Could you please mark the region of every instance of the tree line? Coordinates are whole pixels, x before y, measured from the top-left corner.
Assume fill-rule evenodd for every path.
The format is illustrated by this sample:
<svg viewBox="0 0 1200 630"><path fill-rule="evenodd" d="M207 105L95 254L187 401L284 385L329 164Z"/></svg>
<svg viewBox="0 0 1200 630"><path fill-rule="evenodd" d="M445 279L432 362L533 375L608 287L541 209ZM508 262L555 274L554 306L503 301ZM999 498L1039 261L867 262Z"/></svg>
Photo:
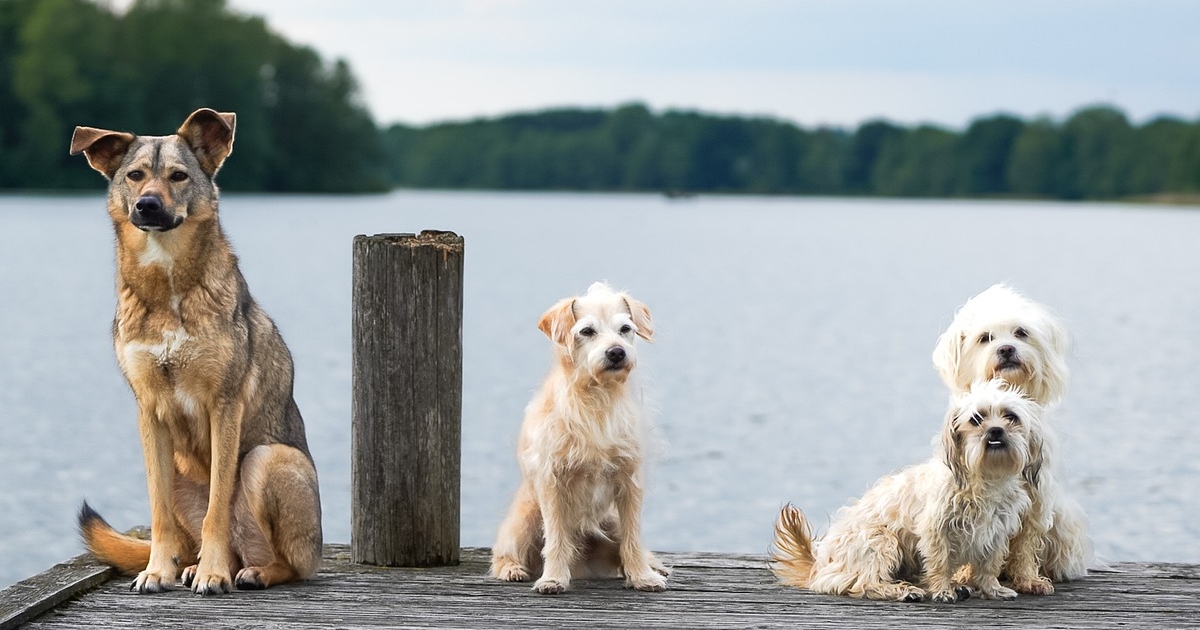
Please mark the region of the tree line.
<svg viewBox="0 0 1200 630"><path fill-rule="evenodd" d="M95 189L95 176L79 158L66 156L70 132L76 124L157 134L171 133L194 108L205 106L238 113L237 142L220 180L226 190L289 192L375 192L395 187L469 189L703 192L832 195L1041 197L1063 199L1107 199L1166 194L1200 195L1200 121L1161 117L1137 126L1118 110L1104 105L1081 109L1062 121L997 115L976 119L961 131L931 125L905 126L878 119L853 128L807 128L771 118L718 116L692 111L653 111L638 102L608 109L567 108L440 124L377 126L361 99L357 81L345 61L325 62L313 49L288 43L260 18L232 12L223 0L137 0L123 14L93 0L0 0L0 189Z"/></svg>
<svg viewBox="0 0 1200 630"><path fill-rule="evenodd" d="M1200 123L1164 117L1136 126L1115 108L1099 106L1080 109L1061 123L1046 119L1026 121L1005 114L976 119L962 132L930 125L907 127L884 121L868 122L851 131L837 128L806 129L787 122L764 118L724 117L684 111L655 113L639 103L608 110L564 109L421 127L393 125L384 132L391 179L398 186L452 188L599 190L831 195L1041 197L1063 199L1109 199L1168 193L1200 193Z"/></svg>

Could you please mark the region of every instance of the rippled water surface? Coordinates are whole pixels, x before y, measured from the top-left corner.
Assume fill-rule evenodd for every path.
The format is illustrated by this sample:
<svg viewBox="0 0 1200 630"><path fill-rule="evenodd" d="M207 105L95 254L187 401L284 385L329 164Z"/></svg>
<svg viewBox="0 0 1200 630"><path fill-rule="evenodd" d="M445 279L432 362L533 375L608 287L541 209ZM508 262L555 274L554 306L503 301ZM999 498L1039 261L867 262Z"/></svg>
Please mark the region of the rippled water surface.
<svg viewBox="0 0 1200 630"><path fill-rule="evenodd" d="M998 281L1007 281L1065 317L1075 338L1070 393L1053 420L1062 432L1069 485L1089 513L1098 553L1111 560L1200 561L1200 386L1200 209L1088 204L706 197L673 201L654 196L403 192L376 197L226 195L222 217L255 297L276 320L296 358L296 391L321 479L326 541L350 541L350 255L354 234L450 229L466 238L462 544L488 546L516 483L515 441L523 407L547 368L551 347L534 324L550 304L604 278L648 303L656 320L655 342L641 348L643 382L665 447L651 470L644 524L647 543L655 549L764 552L778 508L790 499L820 522L885 472L926 459L947 398L928 358L937 336L964 299ZM118 528L148 523L149 515L133 400L112 355L109 331L114 303L112 233L101 197L1 196L0 201L0 587L80 552L73 514L84 497Z"/></svg>

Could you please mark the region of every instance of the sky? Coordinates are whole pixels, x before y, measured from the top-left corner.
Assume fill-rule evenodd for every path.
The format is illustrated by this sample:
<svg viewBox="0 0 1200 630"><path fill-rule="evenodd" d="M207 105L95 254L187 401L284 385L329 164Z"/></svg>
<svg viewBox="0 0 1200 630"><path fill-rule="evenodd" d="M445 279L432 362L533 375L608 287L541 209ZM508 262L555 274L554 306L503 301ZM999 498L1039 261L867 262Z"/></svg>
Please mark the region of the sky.
<svg viewBox="0 0 1200 630"><path fill-rule="evenodd" d="M654 109L690 109L721 114L770 116L808 126L852 126L878 117L905 124L929 122L960 129L976 117L1002 112L1029 118L1046 115L1059 120L1084 106L1102 103L1117 106L1138 123L1166 113L1192 120L1200 117L1200 1L1187 0L731 0L341 0L227 0L233 10L266 17L268 25L294 43L314 47L326 60L347 59L360 81L364 97L377 122L420 124L566 106L607 107L639 100Z"/></svg>

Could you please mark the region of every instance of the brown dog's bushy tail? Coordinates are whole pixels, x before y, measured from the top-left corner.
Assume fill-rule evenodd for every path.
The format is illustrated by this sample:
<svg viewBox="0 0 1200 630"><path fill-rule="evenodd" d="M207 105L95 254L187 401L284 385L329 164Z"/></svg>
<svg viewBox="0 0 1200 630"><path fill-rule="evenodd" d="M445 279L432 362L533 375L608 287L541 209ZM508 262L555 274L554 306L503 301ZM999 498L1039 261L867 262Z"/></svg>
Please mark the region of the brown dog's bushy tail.
<svg viewBox="0 0 1200 630"><path fill-rule="evenodd" d="M810 581L814 565L811 527L800 509L789 503L782 509L775 527L774 548L771 553L770 568L782 584L803 588L807 587Z"/></svg>
<svg viewBox="0 0 1200 630"><path fill-rule="evenodd" d="M112 566L122 573L132 575L138 573L146 568L150 558L150 542L120 533L110 526L97 512L84 502L79 511L78 520L79 529L87 550L97 557L101 562Z"/></svg>

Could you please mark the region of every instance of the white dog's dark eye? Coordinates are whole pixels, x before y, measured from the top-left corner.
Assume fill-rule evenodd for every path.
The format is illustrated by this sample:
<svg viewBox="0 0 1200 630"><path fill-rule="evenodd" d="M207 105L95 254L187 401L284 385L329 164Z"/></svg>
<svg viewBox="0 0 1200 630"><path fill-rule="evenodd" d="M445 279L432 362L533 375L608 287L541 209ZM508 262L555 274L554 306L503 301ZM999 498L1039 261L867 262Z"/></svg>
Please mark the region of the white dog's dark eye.
<svg viewBox="0 0 1200 630"><path fill-rule="evenodd" d="M979 344L985 344L990 342L994 339L990 332L986 332L979 336Z"/></svg>
<svg viewBox="0 0 1200 630"><path fill-rule="evenodd" d="M580 329L579 334L584 337L593 337L596 333L594 329L590 327L587 327Z"/></svg>
<svg viewBox="0 0 1200 630"><path fill-rule="evenodd" d="M973 414L969 420L970 424L974 426L979 426L982 424L983 420L982 416L979 414Z"/></svg>
<svg viewBox="0 0 1200 630"><path fill-rule="evenodd" d="M1012 412L1008 412L1004 414L1006 420L1013 424L1020 424L1021 420L1019 416Z"/></svg>
<svg viewBox="0 0 1200 630"><path fill-rule="evenodd" d="M628 334L632 331L632 327L630 325L626 324L627 325L623 325L619 330L619 333L623 335Z"/></svg>
<svg viewBox="0 0 1200 630"><path fill-rule="evenodd" d="M1018 327L1014 332L1014 336L1021 339L1028 337L1028 332L1023 328Z"/></svg>

